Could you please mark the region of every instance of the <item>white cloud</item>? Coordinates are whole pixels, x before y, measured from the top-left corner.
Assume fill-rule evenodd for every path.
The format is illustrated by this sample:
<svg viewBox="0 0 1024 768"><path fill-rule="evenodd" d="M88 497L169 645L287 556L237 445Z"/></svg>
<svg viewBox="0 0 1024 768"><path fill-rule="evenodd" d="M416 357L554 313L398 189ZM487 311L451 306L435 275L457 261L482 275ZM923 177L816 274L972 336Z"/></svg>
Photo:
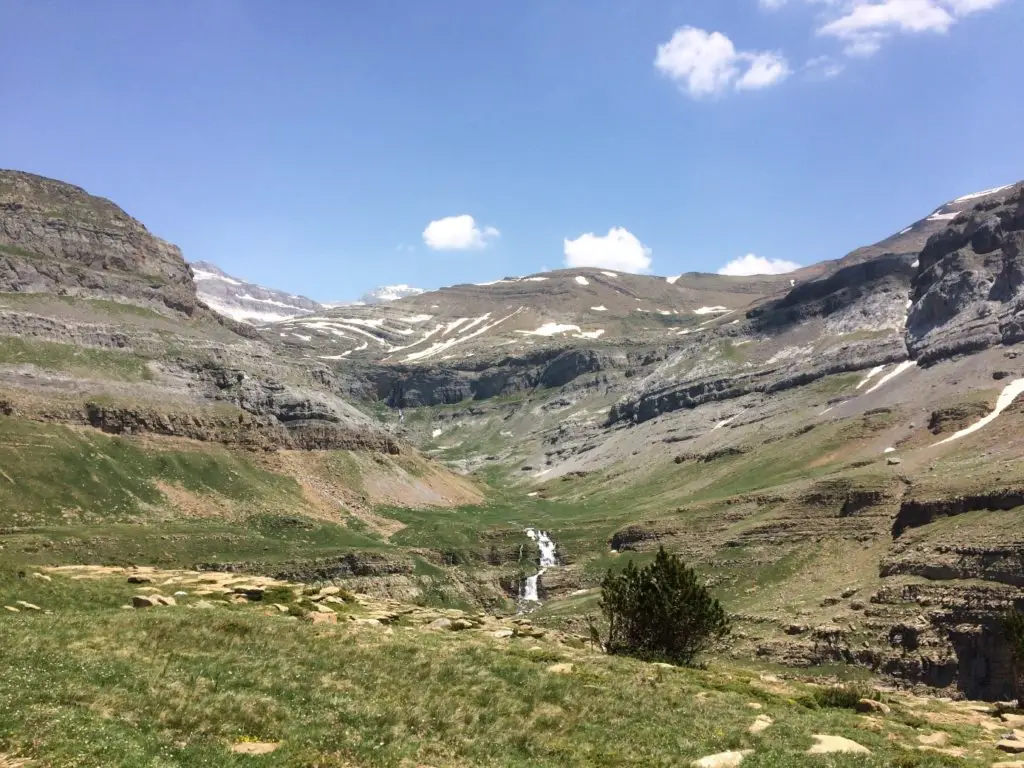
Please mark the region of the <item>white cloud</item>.
<svg viewBox="0 0 1024 768"><path fill-rule="evenodd" d="M478 228L473 217L467 214L463 214L431 221L424 230L422 234L425 245L434 250L468 250L484 248L490 241L500 236L500 232L493 227Z"/></svg>
<svg viewBox="0 0 1024 768"><path fill-rule="evenodd" d="M763 275L784 274L798 269L802 266L792 261L778 259L768 259L751 253L728 262L717 271L719 275L738 276Z"/></svg>
<svg viewBox="0 0 1024 768"><path fill-rule="evenodd" d="M852 0L843 15L828 22L817 30L819 35L836 37L845 43L844 52L851 56L869 56L877 52L886 40L898 33L929 33L945 34L961 17L977 12L994 8L1005 0L883 0L872 2L861 0Z"/></svg>
<svg viewBox="0 0 1024 768"><path fill-rule="evenodd" d="M771 86L786 78L790 73L788 63L784 57L775 53L767 52L754 55L749 68L736 84L736 88L742 90L758 89Z"/></svg>
<svg viewBox="0 0 1024 768"><path fill-rule="evenodd" d="M674 81L691 97L700 97L723 93L731 88L742 89L764 88L779 83L791 73L784 55L773 52L751 52L737 51L731 40L720 32L708 32L702 29L686 26L676 30L669 41L658 46L654 65L659 71Z"/></svg>
<svg viewBox="0 0 1024 768"><path fill-rule="evenodd" d="M637 237L624 228L611 228L606 236L599 236L592 233L584 233L574 240L564 239L565 266L570 267L592 267L632 273L641 273L649 271L651 263L651 250L643 245Z"/></svg>

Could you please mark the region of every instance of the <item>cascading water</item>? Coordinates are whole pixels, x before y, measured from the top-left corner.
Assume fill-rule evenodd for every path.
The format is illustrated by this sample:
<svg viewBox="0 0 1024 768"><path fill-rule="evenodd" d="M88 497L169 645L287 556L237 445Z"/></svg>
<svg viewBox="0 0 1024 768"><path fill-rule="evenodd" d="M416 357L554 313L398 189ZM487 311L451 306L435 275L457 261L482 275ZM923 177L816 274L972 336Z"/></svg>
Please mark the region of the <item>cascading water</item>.
<svg viewBox="0 0 1024 768"><path fill-rule="evenodd" d="M527 578L522 588L520 598L526 602L539 602L538 589L539 577L549 568L557 565L556 546L546 531L540 531L530 528L525 532L529 538L537 543L540 551L540 568L536 574Z"/></svg>

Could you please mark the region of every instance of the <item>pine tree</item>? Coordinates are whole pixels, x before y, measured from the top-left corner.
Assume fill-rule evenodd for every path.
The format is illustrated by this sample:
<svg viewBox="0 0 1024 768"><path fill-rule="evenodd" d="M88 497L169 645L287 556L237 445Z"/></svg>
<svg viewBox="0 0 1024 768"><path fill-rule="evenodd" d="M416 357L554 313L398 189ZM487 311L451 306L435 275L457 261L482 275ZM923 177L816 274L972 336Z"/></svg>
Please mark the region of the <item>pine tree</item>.
<svg viewBox="0 0 1024 768"><path fill-rule="evenodd" d="M659 659L682 665L691 665L700 653L729 633L729 620L718 600L713 598L692 569L688 568L678 556L667 554L662 546L653 563L638 570L631 561L618 575L609 571L602 583L602 596L600 604L607 626L607 642L603 644L608 653L619 653L652 660Z"/></svg>

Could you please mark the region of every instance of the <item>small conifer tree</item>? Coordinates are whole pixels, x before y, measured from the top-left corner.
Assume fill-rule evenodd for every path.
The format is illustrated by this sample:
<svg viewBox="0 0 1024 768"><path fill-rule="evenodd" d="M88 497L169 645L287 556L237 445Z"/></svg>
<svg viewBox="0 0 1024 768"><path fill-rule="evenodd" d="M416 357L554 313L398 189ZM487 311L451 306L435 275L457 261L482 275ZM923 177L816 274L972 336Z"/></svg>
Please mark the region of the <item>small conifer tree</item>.
<svg viewBox="0 0 1024 768"><path fill-rule="evenodd" d="M662 660L681 665L691 665L700 653L729 633L729 621L724 609L679 557L666 553L663 546L652 563L640 569L631 562L618 574L608 573L603 581L600 605L607 627L607 641L602 644L608 653L629 655L650 660Z"/></svg>

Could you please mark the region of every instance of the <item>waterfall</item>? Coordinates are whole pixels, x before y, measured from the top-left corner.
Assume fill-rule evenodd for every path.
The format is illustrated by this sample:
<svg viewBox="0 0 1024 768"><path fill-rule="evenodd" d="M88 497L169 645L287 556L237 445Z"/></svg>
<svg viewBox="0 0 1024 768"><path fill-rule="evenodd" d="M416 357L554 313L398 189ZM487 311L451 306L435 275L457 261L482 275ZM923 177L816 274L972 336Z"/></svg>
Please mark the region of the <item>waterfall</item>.
<svg viewBox="0 0 1024 768"><path fill-rule="evenodd" d="M527 578L522 588L520 598L525 602L539 602L538 585L540 577L548 568L557 566L556 545L551 539L547 532L528 528L525 533L530 539L536 542L540 551L540 556L539 560L540 568L536 574Z"/></svg>

